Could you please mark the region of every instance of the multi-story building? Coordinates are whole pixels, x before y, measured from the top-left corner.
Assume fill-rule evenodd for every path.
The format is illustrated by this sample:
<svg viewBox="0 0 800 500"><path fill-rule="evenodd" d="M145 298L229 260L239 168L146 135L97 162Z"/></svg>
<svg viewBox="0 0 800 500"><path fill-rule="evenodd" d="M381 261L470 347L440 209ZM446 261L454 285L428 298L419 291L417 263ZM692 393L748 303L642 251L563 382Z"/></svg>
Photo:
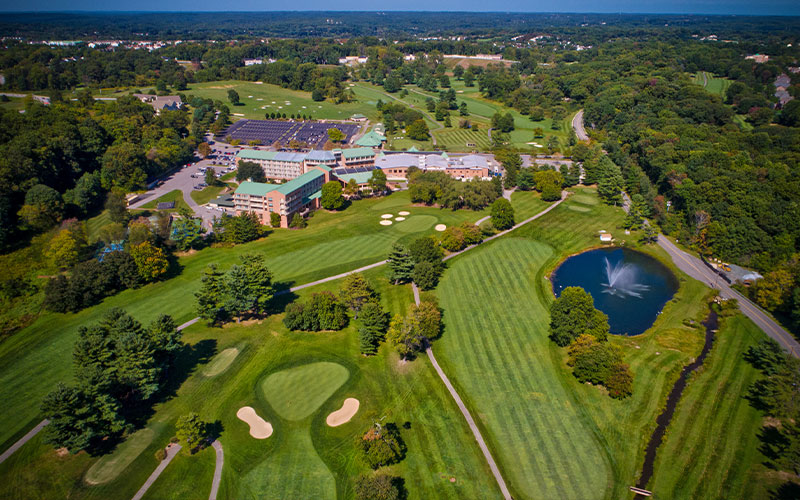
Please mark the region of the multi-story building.
<svg viewBox="0 0 800 500"><path fill-rule="evenodd" d="M444 153L440 155L401 153L397 154L384 154L375 159L375 167L383 170L389 182L401 182L407 180L407 170L412 166L422 171L439 171L444 172L456 179L487 178L491 176L493 171L486 157L477 155L468 155L456 157L451 157Z"/></svg>
<svg viewBox="0 0 800 500"><path fill-rule="evenodd" d="M237 155L237 160L253 162L259 164L264 171L266 177L270 179L293 179L310 171L313 166L322 165L330 168L334 168L340 165L348 167L374 166L375 153L370 147L357 148L331 151L313 150L307 153L296 153L255 150L241 150Z"/></svg>
<svg viewBox="0 0 800 500"><path fill-rule="evenodd" d="M333 176L329 167L322 165L310 166L307 172L293 179L281 184L272 184L252 182L242 182L234 193L233 199L236 215L252 212L256 214L263 224L271 224L271 213L278 213L280 217L280 227L288 227L294 214L319 207L319 200L323 184L331 180Z"/></svg>

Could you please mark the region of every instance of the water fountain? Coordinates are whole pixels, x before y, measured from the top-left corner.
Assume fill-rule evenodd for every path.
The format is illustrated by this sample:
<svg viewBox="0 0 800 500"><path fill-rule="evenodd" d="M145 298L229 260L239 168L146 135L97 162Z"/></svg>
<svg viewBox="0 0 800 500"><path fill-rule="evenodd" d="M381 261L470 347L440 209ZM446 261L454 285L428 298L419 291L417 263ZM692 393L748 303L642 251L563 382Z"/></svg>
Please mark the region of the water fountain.
<svg viewBox="0 0 800 500"><path fill-rule="evenodd" d="M631 297L642 298L642 293L649 290L649 286L635 282L636 280L636 268L631 264L620 261L612 265L608 258L605 258L605 265L607 282L602 284L604 288L603 293L614 295L620 297L630 296Z"/></svg>

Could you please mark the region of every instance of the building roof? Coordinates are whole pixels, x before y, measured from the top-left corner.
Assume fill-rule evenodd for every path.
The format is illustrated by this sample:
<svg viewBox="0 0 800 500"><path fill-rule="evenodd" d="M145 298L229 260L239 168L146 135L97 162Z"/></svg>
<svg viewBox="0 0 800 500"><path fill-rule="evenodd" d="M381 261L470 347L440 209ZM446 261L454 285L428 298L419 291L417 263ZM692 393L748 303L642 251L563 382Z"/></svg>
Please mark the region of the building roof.
<svg viewBox="0 0 800 500"><path fill-rule="evenodd" d="M366 116L362 114L358 113L351 115L352 120L353 119L362 119L366 118Z"/></svg>
<svg viewBox="0 0 800 500"><path fill-rule="evenodd" d="M406 153L402 153L398 154L394 154L386 155L376 161L376 166L380 168L404 167L415 166L419 166L419 161L418 156Z"/></svg>
<svg viewBox="0 0 800 500"><path fill-rule="evenodd" d="M211 205L221 206L224 207L233 208L234 204L232 196L228 195L223 195L208 203Z"/></svg>
<svg viewBox="0 0 800 500"><path fill-rule="evenodd" d="M262 183L247 181L240 183L235 193L240 194L245 194L257 196L264 196L268 193L275 190L278 186L273 184Z"/></svg>
<svg viewBox="0 0 800 500"><path fill-rule="evenodd" d="M313 165L314 168L319 168L327 172L330 172L334 169L329 166L323 164L319 164L317 165Z"/></svg>
<svg viewBox="0 0 800 500"><path fill-rule="evenodd" d="M413 145L406 151L411 152L417 152L420 150L414 145Z"/></svg>
<svg viewBox="0 0 800 500"><path fill-rule="evenodd" d="M306 156L306 161L335 161L335 157L332 151L318 150L311 150Z"/></svg>
<svg viewBox="0 0 800 500"><path fill-rule="evenodd" d="M321 170L314 169L285 183L275 186L275 190L285 195L287 195L300 188L306 184L316 179L325 175Z"/></svg>
<svg viewBox="0 0 800 500"><path fill-rule="evenodd" d="M244 159L269 160L273 160L278 153L271 151L258 150L252 149L248 149L246 150L240 150L237 154L237 158Z"/></svg>
<svg viewBox="0 0 800 500"><path fill-rule="evenodd" d="M386 138L373 130L363 135L362 137L355 141L355 144L359 146L370 147L381 147L382 142L386 141Z"/></svg>
<svg viewBox="0 0 800 500"><path fill-rule="evenodd" d="M343 174L338 175L339 179L346 183L350 181L348 180L354 179L358 185L368 183L372 176L372 171L367 172L362 172Z"/></svg>
<svg viewBox="0 0 800 500"><path fill-rule="evenodd" d="M306 155L301 153L277 152L279 153L275 153L274 160L279 161L297 163L302 163L306 157Z"/></svg>
<svg viewBox="0 0 800 500"><path fill-rule="evenodd" d="M310 200L313 199L317 199L321 197L321 190L319 190L308 196L309 201Z"/></svg>
<svg viewBox="0 0 800 500"><path fill-rule="evenodd" d="M375 154L371 148L367 147L361 147L357 148L347 149L342 150L342 155L344 159L349 159L374 156Z"/></svg>

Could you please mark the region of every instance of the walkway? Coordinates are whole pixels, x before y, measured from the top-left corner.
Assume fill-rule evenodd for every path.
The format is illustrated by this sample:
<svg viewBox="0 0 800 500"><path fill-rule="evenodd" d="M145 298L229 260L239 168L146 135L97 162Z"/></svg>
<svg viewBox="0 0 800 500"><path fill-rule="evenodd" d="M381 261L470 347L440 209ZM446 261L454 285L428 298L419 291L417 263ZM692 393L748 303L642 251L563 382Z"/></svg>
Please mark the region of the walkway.
<svg viewBox="0 0 800 500"><path fill-rule="evenodd" d="M216 440L210 444L215 449L216 457L215 469L210 493L209 500L216 500L219 487L221 481L221 477L224 459L223 449L219 440Z"/></svg>
<svg viewBox="0 0 800 500"><path fill-rule="evenodd" d="M46 418L38 424L10 447L4 452L0 456L0 464L2 463L43 429L49 422Z"/></svg>
<svg viewBox="0 0 800 500"><path fill-rule="evenodd" d="M510 493L492 455L487 446L472 416L461 398L436 360L431 347L426 348L427 355L438 375L455 401L459 409L466 420L482 452L503 495L506 500L512 500ZM420 304L419 290L416 284L412 283L412 287L414 298L416 305Z"/></svg>
<svg viewBox="0 0 800 500"><path fill-rule="evenodd" d="M147 491L158 478L167 466L182 448L181 445L172 443L167 446L167 454L165 458L158 466L132 498L132 500L141 500Z"/></svg>

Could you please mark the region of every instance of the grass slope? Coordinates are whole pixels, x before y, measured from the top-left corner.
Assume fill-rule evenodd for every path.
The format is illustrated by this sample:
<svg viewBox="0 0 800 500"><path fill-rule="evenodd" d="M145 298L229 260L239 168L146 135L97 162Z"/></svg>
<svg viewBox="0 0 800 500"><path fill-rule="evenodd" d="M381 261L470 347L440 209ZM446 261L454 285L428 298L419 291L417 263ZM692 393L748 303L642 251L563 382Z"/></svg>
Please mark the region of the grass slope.
<svg viewBox="0 0 800 500"><path fill-rule="evenodd" d="M182 208L189 209L183 197L183 192L177 189L169 192L156 199L149 202L141 206L141 209L146 210L151 210L156 209L158 203L167 202L175 202L175 207L168 210L178 210Z"/></svg>
<svg viewBox="0 0 800 500"><path fill-rule="evenodd" d="M664 498L687 499L765 498L769 495L765 488L770 481L765 475L764 458L758 451L760 442L754 430L760 427L762 416L742 396L751 384L760 377L759 372L743 359L743 354L749 346L756 344L764 335L752 322L740 315L726 320L722 328L716 335L714 347L701 372L693 377L686 389L658 453L650 488Z"/></svg>

